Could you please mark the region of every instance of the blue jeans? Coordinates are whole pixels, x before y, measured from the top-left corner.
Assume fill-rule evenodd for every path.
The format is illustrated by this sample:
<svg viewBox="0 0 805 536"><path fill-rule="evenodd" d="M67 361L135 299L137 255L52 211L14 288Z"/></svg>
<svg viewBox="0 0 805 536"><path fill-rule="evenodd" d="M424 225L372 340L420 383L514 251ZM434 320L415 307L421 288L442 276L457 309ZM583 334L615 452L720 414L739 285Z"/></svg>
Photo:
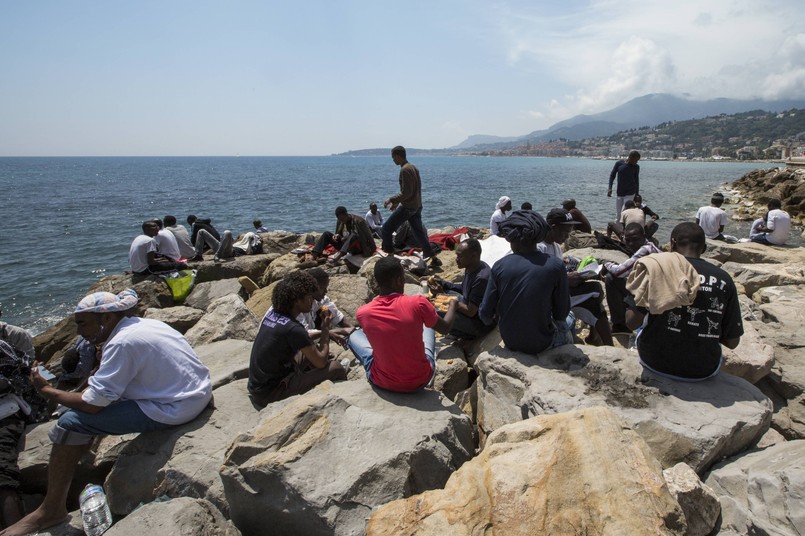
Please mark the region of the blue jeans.
<svg viewBox="0 0 805 536"><path fill-rule="evenodd" d="M382 250L388 253L393 253L394 249L393 244L393 234L404 222L408 221L417 243L423 251L423 255L426 259L432 256L428 235L421 218L422 207L415 209L410 209L399 206L389 217L383 225L381 230L382 234Z"/></svg>
<svg viewBox="0 0 805 536"><path fill-rule="evenodd" d="M573 343L575 332L575 314L571 311L563 321L555 321L554 323L556 330L551 346L551 348Z"/></svg>
<svg viewBox="0 0 805 536"><path fill-rule="evenodd" d="M762 233L751 238L751 242L759 243L767 245L773 245L768 241L766 233Z"/></svg>
<svg viewBox="0 0 805 536"><path fill-rule="evenodd" d="M347 340L347 345L365 369L367 380L372 384L371 373L371 366L374 359L373 350L363 330L357 327L349 336ZM435 331L431 328L423 326L423 339L425 351L425 358L430 362L435 375L436 368L435 357ZM429 385L434 377L431 377L431 381L428 382Z"/></svg>
<svg viewBox="0 0 805 536"><path fill-rule="evenodd" d="M114 402L97 413L92 414L72 409L63 414L49 434L51 441L55 444L80 445L90 443L95 436L102 435L120 435L152 431L168 428L173 426L155 421L144 414L135 401L127 400Z"/></svg>

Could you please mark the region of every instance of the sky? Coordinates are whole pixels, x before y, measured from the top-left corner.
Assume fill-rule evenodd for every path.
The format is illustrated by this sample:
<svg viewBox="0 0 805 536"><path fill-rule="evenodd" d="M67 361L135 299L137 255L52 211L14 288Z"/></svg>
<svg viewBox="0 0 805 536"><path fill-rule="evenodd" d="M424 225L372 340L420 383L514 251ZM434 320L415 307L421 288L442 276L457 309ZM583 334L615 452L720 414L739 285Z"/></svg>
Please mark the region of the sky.
<svg viewBox="0 0 805 536"><path fill-rule="evenodd" d="M471 135L520 136L582 113L599 113L648 93L668 93L696 98L805 98L805 34L801 0L550 1L442 0L391 2L381 0L223 1L146 0L22 1L0 0L0 156L135 156L322 155L375 147L445 148L458 144Z"/></svg>

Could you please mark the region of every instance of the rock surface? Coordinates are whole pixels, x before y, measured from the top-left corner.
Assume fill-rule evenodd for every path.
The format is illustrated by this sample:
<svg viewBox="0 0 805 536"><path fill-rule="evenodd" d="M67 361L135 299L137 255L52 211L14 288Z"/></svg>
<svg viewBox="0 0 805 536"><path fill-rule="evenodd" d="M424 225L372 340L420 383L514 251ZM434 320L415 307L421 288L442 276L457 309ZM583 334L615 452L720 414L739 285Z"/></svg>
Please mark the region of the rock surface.
<svg viewBox="0 0 805 536"><path fill-rule="evenodd" d="M592 406L607 406L620 416L646 440L665 468L683 461L700 473L720 458L742 451L756 441L768 429L771 418L771 403L758 389L744 380L724 373L704 382L678 382L658 377L643 371L634 352L614 348L565 345L534 356L509 351L501 347L480 355L475 365L479 374L477 419L483 433L487 434L504 425L536 415L559 413Z"/></svg>
<svg viewBox="0 0 805 536"><path fill-rule="evenodd" d="M722 510L722 519L718 533L723 536L754 534L792 535L805 534L805 441L799 440L778 444L760 451L748 453L726 461L713 468L705 482L718 495Z"/></svg>
<svg viewBox="0 0 805 536"><path fill-rule="evenodd" d="M245 535L265 534L267 519L276 534L361 534L372 509L389 501L442 486L452 472L471 457L473 451L471 423L455 406L432 390L413 394L398 394L373 390L366 382L349 381L335 384L326 382L308 393L269 405L261 414L261 420L252 431L236 437L226 456L221 474L232 520Z"/></svg>
<svg viewBox="0 0 805 536"><path fill-rule="evenodd" d="M149 308L145 313L144 317L147 318L162 321L181 333L185 333L199 321L204 315L204 311L196 308L184 306L176 306L167 308Z"/></svg>
<svg viewBox="0 0 805 536"><path fill-rule="evenodd" d="M717 523L721 510L719 500L713 491L701 481L695 471L684 463L680 463L663 471L664 478L672 495L683 510L687 524L686 536L705 536L710 535Z"/></svg>
<svg viewBox="0 0 805 536"><path fill-rule="evenodd" d="M238 339L228 339L194 347L195 352L210 371L211 380L214 389L236 380L248 377L248 373L252 342Z"/></svg>
<svg viewBox="0 0 805 536"><path fill-rule="evenodd" d="M542 416L501 427L490 436L483 451L454 474L443 489L431 491L384 505L371 517L366 530L367 536L500 534L509 536L539 534L562 535L594 534L603 535L685 534L684 515L666 487L660 466L643 440L612 412L603 408L588 408L558 415Z"/></svg>
<svg viewBox="0 0 805 536"><path fill-rule="evenodd" d="M259 327L259 321L238 295L233 294L217 299L211 303L206 314L184 335L192 346L196 346L226 339L236 339L253 341L257 334Z"/></svg>
<svg viewBox="0 0 805 536"><path fill-rule="evenodd" d="M104 534L108 536L140 536L144 534L161 535L226 536L240 536L240 532L210 503L204 500L188 498L177 498L167 501L150 503L139 508L107 530Z"/></svg>
<svg viewBox="0 0 805 536"><path fill-rule="evenodd" d="M242 295L242 287L237 277L199 283L195 285L190 293L184 301L185 306L192 307L206 311L211 303L217 299L232 294Z"/></svg>

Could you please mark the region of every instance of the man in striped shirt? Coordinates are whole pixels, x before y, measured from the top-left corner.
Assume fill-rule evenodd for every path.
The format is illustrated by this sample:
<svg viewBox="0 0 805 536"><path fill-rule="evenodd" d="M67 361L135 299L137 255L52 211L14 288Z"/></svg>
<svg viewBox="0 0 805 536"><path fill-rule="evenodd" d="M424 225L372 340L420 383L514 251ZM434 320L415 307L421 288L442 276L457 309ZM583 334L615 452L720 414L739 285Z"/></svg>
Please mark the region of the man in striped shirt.
<svg viewBox="0 0 805 536"><path fill-rule="evenodd" d="M626 325L625 320L626 306L624 300L630 295L626 288L626 280L634 265L642 257L660 251L655 245L646 239L644 226L637 223L630 223L624 229L624 243L627 249L632 252L632 256L623 263L608 262L604 263L602 274L606 272L605 283L607 303L610 311L610 319L613 325L612 333L627 333L631 331Z"/></svg>

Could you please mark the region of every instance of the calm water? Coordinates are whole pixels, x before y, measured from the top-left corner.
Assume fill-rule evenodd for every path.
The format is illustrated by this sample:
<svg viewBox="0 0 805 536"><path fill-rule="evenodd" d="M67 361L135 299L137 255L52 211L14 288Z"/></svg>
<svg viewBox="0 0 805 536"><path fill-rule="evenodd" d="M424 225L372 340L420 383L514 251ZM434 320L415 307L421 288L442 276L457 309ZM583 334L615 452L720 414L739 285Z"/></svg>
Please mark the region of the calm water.
<svg viewBox="0 0 805 536"><path fill-rule="evenodd" d="M334 225L333 208L344 204L353 213L365 214L371 201L380 202L398 190L398 170L389 157L288 157L54 158L0 158L0 185L4 194L0 295L3 320L39 333L66 315L95 279L127 270L128 247L144 219L174 214L181 223L189 213L212 218L217 229L231 229L234 234L252 229L252 219L261 218L267 228L299 232L331 229ZM487 226L498 197L509 195L515 207L529 200L541 214L571 196L596 227L603 227L614 215L614 201L604 196L612 161L548 158L508 158L412 157L423 178L423 221L429 229L449 225ZM692 163L641 161L641 191L647 204L662 217L658 238L666 240L675 222L693 218L698 207L708 203L711 192L760 165L736 163ZM748 234L748 224L731 224L726 232L741 236Z"/></svg>

